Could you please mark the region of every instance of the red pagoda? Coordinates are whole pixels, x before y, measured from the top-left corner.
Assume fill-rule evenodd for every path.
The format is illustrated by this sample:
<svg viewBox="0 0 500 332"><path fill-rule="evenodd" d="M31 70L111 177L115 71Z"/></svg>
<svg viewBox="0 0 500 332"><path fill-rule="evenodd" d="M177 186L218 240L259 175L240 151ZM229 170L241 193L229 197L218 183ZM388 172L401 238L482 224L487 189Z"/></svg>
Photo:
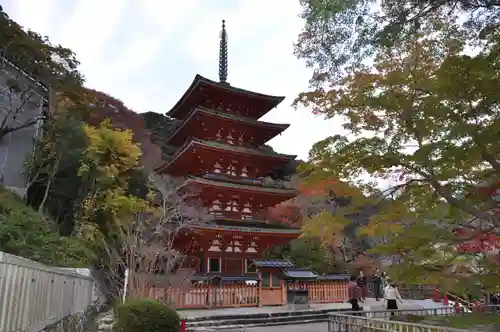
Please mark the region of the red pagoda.
<svg viewBox="0 0 500 332"><path fill-rule="evenodd" d="M263 210L295 197L297 193L288 178L277 179L269 176L273 170L280 169L294 160L296 156L277 153L266 147L265 143L285 130L290 125L271 123L257 120L283 101L284 97L267 95L234 87L227 83L227 42L225 25L223 20L220 44L219 73L219 82L196 75L190 87L166 115L180 122L165 143L176 148L173 156L156 171L175 177L186 177L184 188L195 188L200 200L214 216L214 220L207 224L192 226L190 238L195 238L197 243L195 270L198 276L218 275L224 278L255 277L256 269L251 261L261 258L266 249L276 245L284 244L299 236L300 230L280 224L272 224L258 217Z"/></svg>

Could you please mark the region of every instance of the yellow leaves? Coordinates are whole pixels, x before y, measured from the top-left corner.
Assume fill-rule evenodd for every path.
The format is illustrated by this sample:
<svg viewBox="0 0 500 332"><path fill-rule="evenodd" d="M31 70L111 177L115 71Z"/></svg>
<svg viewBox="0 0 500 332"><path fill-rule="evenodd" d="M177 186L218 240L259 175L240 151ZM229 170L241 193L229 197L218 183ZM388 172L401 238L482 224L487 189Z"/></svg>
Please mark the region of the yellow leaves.
<svg viewBox="0 0 500 332"><path fill-rule="evenodd" d="M147 201L128 194L128 186L129 172L139 167L141 152L140 147L132 141L132 132L128 130L114 130L108 120L104 120L98 128L85 124L83 128L87 141L87 147L83 154L82 161L78 171L78 175L86 178L93 185L83 202L82 214L79 219L84 223L93 223L97 231L104 232L105 235L118 227L131 221L136 213L146 212L149 205ZM91 234L95 233L90 226L87 233Z"/></svg>
<svg viewBox="0 0 500 332"><path fill-rule="evenodd" d="M84 153L84 157L78 171L79 176L88 176L91 171L93 176L103 181L107 181L114 182L120 179L127 171L138 167L140 162L141 152L140 147L132 141L132 132L128 130L114 130L111 126L109 120L105 120L101 124L99 128L84 124L83 128L87 141L87 147Z"/></svg>
<svg viewBox="0 0 500 332"><path fill-rule="evenodd" d="M385 208L386 210L372 216L368 224L360 229L358 233L362 236L379 237L388 237L400 234L404 231L403 222L408 223L410 214L407 210L406 206L398 202L394 202Z"/></svg>
<svg viewBox="0 0 500 332"><path fill-rule="evenodd" d="M326 211L322 211L317 215L307 220L302 228L302 236L305 237L318 238L322 243L336 245L338 242L339 237L341 237L344 229L350 222L348 219L342 216L334 215L330 212Z"/></svg>
<svg viewBox="0 0 500 332"><path fill-rule="evenodd" d="M137 197L126 194L122 188L115 188L115 189L107 191L104 200L104 206L107 211L114 217L114 222L118 224L123 224L129 222L135 213L145 212L148 207L148 202Z"/></svg>
<svg viewBox="0 0 500 332"><path fill-rule="evenodd" d="M361 228L358 233L360 236L379 237L387 237L398 234L402 233L404 229L401 222L395 220L391 221L381 221L376 218L372 218L368 225Z"/></svg>
<svg viewBox="0 0 500 332"><path fill-rule="evenodd" d="M88 141L88 147L86 153L90 159L106 161L108 165L100 170L108 173L112 176L117 176L118 173L126 168L133 168L138 166L141 154L140 147L132 141L132 133L129 129L121 131L112 129L109 120L104 120L98 128L84 124L84 131Z"/></svg>

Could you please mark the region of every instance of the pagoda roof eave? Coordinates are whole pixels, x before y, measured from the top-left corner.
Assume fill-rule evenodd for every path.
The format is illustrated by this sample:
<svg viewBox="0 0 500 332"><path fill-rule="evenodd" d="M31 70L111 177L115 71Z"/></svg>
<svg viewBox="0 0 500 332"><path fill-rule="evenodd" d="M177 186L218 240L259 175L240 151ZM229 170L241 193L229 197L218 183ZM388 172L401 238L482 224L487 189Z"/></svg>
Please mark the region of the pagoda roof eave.
<svg viewBox="0 0 500 332"><path fill-rule="evenodd" d="M248 90L243 89L234 87L228 84L223 84L209 79L197 74L194 79L190 86L183 95L178 101L172 108L171 110L166 113L167 116L175 118L175 114L179 109L187 98L198 85L202 83L217 87L219 89L224 90L228 92L242 94L249 96L253 98L269 100L274 102L274 107L280 103L286 98L283 96L276 96L259 93Z"/></svg>
<svg viewBox="0 0 500 332"><path fill-rule="evenodd" d="M192 176L188 176L186 181L184 182L183 186L187 186L188 184L193 183L211 186L216 187L220 187L231 188L239 190L254 192L273 195L280 195L287 196L291 198L295 197L297 195L297 191L292 188L280 188L264 186L256 186L241 184L218 181Z"/></svg>
<svg viewBox="0 0 500 332"><path fill-rule="evenodd" d="M287 161L295 159L298 156L294 155L290 155L280 154L274 152L260 151L256 149L230 145L211 141L208 141L192 138L180 147L168 162L161 166L156 169L157 172L160 172L167 168L172 164L186 151L193 145L197 145L203 147L219 150L223 150L244 154L256 156L260 156L270 158L281 159Z"/></svg>
<svg viewBox="0 0 500 332"><path fill-rule="evenodd" d="M257 233L261 235L281 236L296 237L300 236L302 230L298 229L280 229L260 228L250 227L230 226L220 225L213 223L206 223L208 224L198 225L194 226L193 228L202 230L213 231L236 232L247 233Z"/></svg>
<svg viewBox="0 0 500 332"><path fill-rule="evenodd" d="M255 127L276 129L276 135L286 130L291 124L274 123L256 120L249 118L228 113L212 110L204 107L198 106L188 113L187 117L183 121L181 125L173 132L169 136L166 140L167 144L173 137L177 135L188 122L197 114L201 113L209 115L220 118L241 122L243 122Z"/></svg>

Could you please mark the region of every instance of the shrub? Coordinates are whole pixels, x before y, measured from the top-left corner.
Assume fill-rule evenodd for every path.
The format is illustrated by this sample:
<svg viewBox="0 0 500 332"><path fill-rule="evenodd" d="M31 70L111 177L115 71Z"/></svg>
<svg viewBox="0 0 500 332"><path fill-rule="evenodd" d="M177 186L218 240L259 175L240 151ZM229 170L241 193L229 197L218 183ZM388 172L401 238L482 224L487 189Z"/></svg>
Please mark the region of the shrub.
<svg viewBox="0 0 500 332"><path fill-rule="evenodd" d="M180 329L180 318L176 311L170 308L166 305L158 301L146 299L137 299L118 306L115 311L116 315L116 323L114 329L115 332L178 332Z"/></svg>
<svg viewBox="0 0 500 332"><path fill-rule="evenodd" d="M25 204L23 200L16 194L0 186L0 251L30 259L46 264L69 267L78 267L87 266L93 258L93 253L87 249L84 245L74 238L60 236L52 222Z"/></svg>

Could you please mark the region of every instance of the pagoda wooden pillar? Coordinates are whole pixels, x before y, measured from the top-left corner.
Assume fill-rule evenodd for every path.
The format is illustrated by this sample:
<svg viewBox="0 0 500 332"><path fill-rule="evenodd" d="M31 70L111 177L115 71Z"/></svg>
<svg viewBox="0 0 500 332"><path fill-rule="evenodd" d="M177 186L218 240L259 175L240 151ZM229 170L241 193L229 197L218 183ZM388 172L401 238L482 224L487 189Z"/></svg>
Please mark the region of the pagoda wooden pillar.
<svg viewBox="0 0 500 332"><path fill-rule="evenodd" d="M262 273L260 269L261 268L257 269L258 273L258 306L261 307L262 307Z"/></svg>

